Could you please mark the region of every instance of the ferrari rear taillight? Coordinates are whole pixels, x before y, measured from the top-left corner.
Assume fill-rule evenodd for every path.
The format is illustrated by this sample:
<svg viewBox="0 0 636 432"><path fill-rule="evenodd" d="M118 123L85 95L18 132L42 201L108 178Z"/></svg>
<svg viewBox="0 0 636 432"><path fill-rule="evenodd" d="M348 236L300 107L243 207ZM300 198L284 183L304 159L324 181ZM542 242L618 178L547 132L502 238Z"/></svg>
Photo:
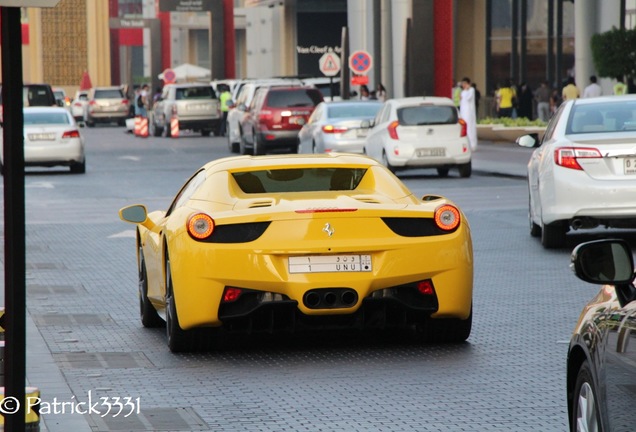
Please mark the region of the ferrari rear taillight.
<svg viewBox="0 0 636 432"><path fill-rule="evenodd" d="M65 138L79 138L80 136L80 135L79 131L75 130L71 130L69 131L65 131L62 136L63 140Z"/></svg>
<svg viewBox="0 0 636 432"><path fill-rule="evenodd" d="M237 301L240 297L243 291L239 288L231 287L225 287L224 294L223 292L222 302L225 303L229 303Z"/></svg>
<svg viewBox="0 0 636 432"><path fill-rule="evenodd" d="M346 127L330 125L325 125L321 128L323 132L329 134L341 133L345 133L348 129Z"/></svg>
<svg viewBox="0 0 636 432"><path fill-rule="evenodd" d="M460 118L458 122L461 127L460 133L460 137L466 137L467 135L467 122Z"/></svg>
<svg viewBox="0 0 636 432"><path fill-rule="evenodd" d="M455 206L448 204L444 204L446 205L442 205L435 210L434 216L434 220L437 227L444 231L451 231L457 228L460 223L461 218L459 210Z"/></svg>
<svg viewBox="0 0 636 432"><path fill-rule="evenodd" d="M197 213L189 218L187 225L187 230L190 236L196 240L203 240L209 237L213 233L215 225L214 221L209 215L202 213Z"/></svg>
<svg viewBox="0 0 636 432"><path fill-rule="evenodd" d="M417 283L417 289L420 294L425 295L435 295L435 292L432 280L428 279L427 280L421 281Z"/></svg>
<svg viewBox="0 0 636 432"><path fill-rule="evenodd" d="M391 139L397 140L399 139L397 131L397 127L399 126L399 122L398 121L394 121L388 125L388 132Z"/></svg>
<svg viewBox="0 0 636 432"><path fill-rule="evenodd" d="M556 164L563 167L576 170L583 170L577 159L582 158L603 158L599 150L594 148L584 148L564 147L555 150L555 154L554 156Z"/></svg>

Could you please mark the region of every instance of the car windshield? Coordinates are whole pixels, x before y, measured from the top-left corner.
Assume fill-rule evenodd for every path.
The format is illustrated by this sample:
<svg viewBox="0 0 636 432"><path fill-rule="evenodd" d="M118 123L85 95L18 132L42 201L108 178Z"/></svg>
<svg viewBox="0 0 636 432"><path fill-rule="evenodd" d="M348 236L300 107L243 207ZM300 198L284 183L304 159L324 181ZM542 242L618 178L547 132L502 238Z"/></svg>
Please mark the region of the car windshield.
<svg viewBox="0 0 636 432"><path fill-rule="evenodd" d="M378 103L360 103L362 104L350 105L349 104L343 105L339 105L329 106L327 114L329 119L360 117L366 117L373 118L375 116L382 105Z"/></svg>
<svg viewBox="0 0 636 432"><path fill-rule="evenodd" d="M397 115L399 124L404 126L431 125L456 124L458 121L458 116L457 109L452 106L420 105L400 108L397 111Z"/></svg>
<svg viewBox="0 0 636 432"><path fill-rule="evenodd" d="M233 177L243 192L248 194L255 193L304 192L338 190L352 191L356 188L366 172L366 168L335 168L325 167L323 168L303 168L264 170L232 173Z"/></svg>
<svg viewBox="0 0 636 432"><path fill-rule="evenodd" d="M216 96L214 91L212 87L202 86L198 87L178 88L176 90L176 96L175 96L177 100L192 99L212 99Z"/></svg>
<svg viewBox="0 0 636 432"><path fill-rule="evenodd" d="M53 112L49 113L37 112L24 112L24 125L40 125L63 124L70 124L69 118L67 114L62 112Z"/></svg>
<svg viewBox="0 0 636 432"><path fill-rule="evenodd" d="M270 91L267 96L266 106L274 108L295 107L313 107L322 101L322 94L316 89L296 89L292 90L286 89L288 90L276 91Z"/></svg>
<svg viewBox="0 0 636 432"><path fill-rule="evenodd" d="M99 99L123 99L123 94L121 90L117 89L106 89L104 90L96 90L94 94L94 98Z"/></svg>
<svg viewBox="0 0 636 432"><path fill-rule="evenodd" d="M569 117L566 129L567 134L614 132L630 131L632 134L636 129L636 101L611 101L613 102L575 105Z"/></svg>

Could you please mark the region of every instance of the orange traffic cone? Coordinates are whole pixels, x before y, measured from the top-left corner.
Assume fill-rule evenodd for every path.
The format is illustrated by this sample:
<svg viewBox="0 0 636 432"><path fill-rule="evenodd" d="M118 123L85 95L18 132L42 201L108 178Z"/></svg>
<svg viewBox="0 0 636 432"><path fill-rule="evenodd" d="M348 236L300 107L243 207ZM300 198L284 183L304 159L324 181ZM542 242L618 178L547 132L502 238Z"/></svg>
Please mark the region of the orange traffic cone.
<svg viewBox="0 0 636 432"><path fill-rule="evenodd" d="M134 134L135 136L139 136L140 129L141 125L141 116L135 116L134 121Z"/></svg>
<svg viewBox="0 0 636 432"><path fill-rule="evenodd" d="M139 136L145 138L149 137L149 125L148 118L146 117L141 117L140 123Z"/></svg>
<svg viewBox="0 0 636 432"><path fill-rule="evenodd" d="M173 116L170 121L171 135L174 138L178 138L179 134L179 125L178 118Z"/></svg>

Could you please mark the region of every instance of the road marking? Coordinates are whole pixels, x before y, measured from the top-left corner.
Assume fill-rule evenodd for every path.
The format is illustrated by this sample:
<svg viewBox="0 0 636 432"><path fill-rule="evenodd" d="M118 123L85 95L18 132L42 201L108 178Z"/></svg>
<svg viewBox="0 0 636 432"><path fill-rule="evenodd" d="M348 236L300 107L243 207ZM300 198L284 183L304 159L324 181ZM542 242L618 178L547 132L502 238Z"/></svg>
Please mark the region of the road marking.
<svg viewBox="0 0 636 432"><path fill-rule="evenodd" d="M114 234L108 237L109 238L135 238L136 236L136 231L134 230L127 230L120 232L121 233Z"/></svg>
<svg viewBox="0 0 636 432"><path fill-rule="evenodd" d="M56 187L50 182L32 182L34 183L29 183L25 185L25 188L38 188L53 189Z"/></svg>
<svg viewBox="0 0 636 432"><path fill-rule="evenodd" d="M118 158L124 160L139 161L141 157L129 155L124 155L126 156L121 156Z"/></svg>

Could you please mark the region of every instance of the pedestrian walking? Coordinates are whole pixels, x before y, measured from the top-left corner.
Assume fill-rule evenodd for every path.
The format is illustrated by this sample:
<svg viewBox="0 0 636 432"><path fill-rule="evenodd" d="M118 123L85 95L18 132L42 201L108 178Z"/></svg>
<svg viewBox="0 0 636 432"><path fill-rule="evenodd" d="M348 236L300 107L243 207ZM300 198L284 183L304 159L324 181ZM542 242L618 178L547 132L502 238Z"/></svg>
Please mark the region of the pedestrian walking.
<svg viewBox="0 0 636 432"><path fill-rule="evenodd" d="M378 100L383 102L386 101L387 97L387 93L385 88L382 83L378 83L375 94L377 99Z"/></svg>
<svg viewBox="0 0 636 432"><path fill-rule="evenodd" d="M602 90L601 86L597 83L597 78L595 75L591 75L593 76L590 76L590 83L589 85L585 87L583 94L583 98L587 98L598 97L602 95Z"/></svg>
<svg viewBox="0 0 636 432"><path fill-rule="evenodd" d="M149 87L148 84L144 84L136 97L135 103L136 111L136 115L141 117L148 118L148 91Z"/></svg>
<svg viewBox="0 0 636 432"><path fill-rule="evenodd" d="M551 89L550 89L547 81L543 81L538 88L534 91L534 98L537 104L537 114L539 119L544 122L548 122L551 114L550 107L550 103Z"/></svg>
<svg viewBox="0 0 636 432"><path fill-rule="evenodd" d="M498 117L504 117L513 118L513 110L515 106L517 97L515 89L512 83L512 80L508 80L505 84L501 85L497 93L498 105Z"/></svg>
<svg viewBox="0 0 636 432"><path fill-rule="evenodd" d="M619 76L616 78L617 82L613 87L613 94L616 95L622 95L627 94L628 90L628 89L627 85L623 82L623 77Z"/></svg>
<svg viewBox="0 0 636 432"><path fill-rule="evenodd" d="M460 116L466 123L468 140L472 151L476 150L478 144L476 122L475 90L471 85L471 81L467 76L461 80L462 90L460 96Z"/></svg>
<svg viewBox="0 0 636 432"><path fill-rule="evenodd" d="M518 117L525 118L532 120L534 119L533 110L534 107L533 102L533 93L531 89L527 84L528 83L522 82L519 87L520 87L518 107Z"/></svg>
<svg viewBox="0 0 636 432"><path fill-rule="evenodd" d="M580 97L580 93L577 87L576 88L574 77L568 77L567 81L567 85L563 88L562 93L562 97L564 101L575 99Z"/></svg>
<svg viewBox="0 0 636 432"><path fill-rule="evenodd" d="M220 107L222 114L222 120L220 125L219 136L225 136L227 128L227 119L229 111L229 105L232 96L228 85L223 85L221 91L219 98L220 103Z"/></svg>

